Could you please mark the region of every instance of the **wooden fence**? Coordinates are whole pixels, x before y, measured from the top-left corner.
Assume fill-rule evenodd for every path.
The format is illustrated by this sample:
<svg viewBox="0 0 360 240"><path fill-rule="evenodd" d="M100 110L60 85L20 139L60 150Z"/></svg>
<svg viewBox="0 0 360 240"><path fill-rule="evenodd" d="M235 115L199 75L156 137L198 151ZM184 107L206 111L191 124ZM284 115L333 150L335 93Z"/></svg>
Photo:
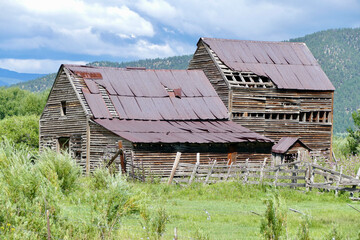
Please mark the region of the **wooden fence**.
<svg viewBox="0 0 360 240"><path fill-rule="evenodd" d="M291 188L300 187L308 189L316 188L327 190L334 190L336 194L340 191L346 191L350 192L352 197L355 192L360 192L360 179L359 181L360 170L356 177L349 176L342 173L342 168L339 172L334 170L329 169L317 164L316 161L312 163L308 162L298 161L274 166L266 165L266 158L263 163L252 163L248 160L244 163L229 164L225 162L218 163L216 160L208 164L200 164L199 162L195 164L183 163L179 163L173 179L176 183L189 185L195 182L199 182L206 184L227 181L239 181L245 184L266 184L276 186L293 187Z"/></svg>

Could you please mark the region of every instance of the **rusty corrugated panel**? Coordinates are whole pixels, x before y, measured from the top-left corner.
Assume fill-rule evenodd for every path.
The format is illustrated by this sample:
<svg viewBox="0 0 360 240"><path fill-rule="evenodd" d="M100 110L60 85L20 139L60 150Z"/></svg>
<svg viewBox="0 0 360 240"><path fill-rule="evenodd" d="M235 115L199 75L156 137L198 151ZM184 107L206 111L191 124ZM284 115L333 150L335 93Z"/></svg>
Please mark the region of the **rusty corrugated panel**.
<svg viewBox="0 0 360 240"><path fill-rule="evenodd" d="M99 89L95 81L88 79L84 79L85 83L87 87L90 91L92 93L96 94L100 93L99 90Z"/></svg>
<svg viewBox="0 0 360 240"><path fill-rule="evenodd" d="M295 143L299 141L300 143L308 149L311 150L311 149L304 144L299 138L295 137L284 137L280 139L279 142L272 147L272 152L276 153L280 153L282 154L287 152Z"/></svg>
<svg viewBox="0 0 360 240"><path fill-rule="evenodd" d="M271 142L271 140L258 134L254 133L247 129L237 124L234 124L229 121L218 121L214 124L210 121L199 122L195 121L191 122L187 121L151 121L108 119L94 119L95 122L118 135L126 139L135 143L155 143L159 142L168 143L229 143L248 141L267 142Z"/></svg>
<svg viewBox="0 0 360 240"><path fill-rule="evenodd" d="M108 109L101 95L102 94L93 94L89 93L87 89L83 88L83 93L88 104L95 118L110 118L112 117L108 110Z"/></svg>
<svg viewBox="0 0 360 240"><path fill-rule="evenodd" d="M91 79L101 79L103 78L101 73L99 72L78 71L74 71L75 74L81 76L82 78Z"/></svg>
<svg viewBox="0 0 360 240"><path fill-rule="evenodd" d="M244 72L249 71L261 76L268 76L278 88L283 89L314 90L327 90L334 91L334 87L319 65L314 57L304 43L284 42L272 42L248 41L221 39L201 38L218 56L228 67L236 71ZM277 70L277 74L273 68L268 66L274 66Z"/></svg>

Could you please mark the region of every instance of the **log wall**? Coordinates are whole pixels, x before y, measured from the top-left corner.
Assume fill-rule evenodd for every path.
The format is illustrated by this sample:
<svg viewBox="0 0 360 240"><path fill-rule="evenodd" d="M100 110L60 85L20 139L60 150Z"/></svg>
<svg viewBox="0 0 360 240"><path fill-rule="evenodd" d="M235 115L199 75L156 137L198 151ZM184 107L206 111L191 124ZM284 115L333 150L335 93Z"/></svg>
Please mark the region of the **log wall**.
<svg viewBox="0 0 360 240"><path fill-rule="evenodd" d="M236 87L230 84L227 75L239 74L226 67L210 48L200 40L198 46L193 58L190 62L189 69L202 69L230 112L230 119L258 133L277 141L282 137L298 137L313 150L313 155L323 155L330 158L332 133L333 97L333 92L329 91L309 91L283 90L275 88Z"/></svg>
<svg viewBox="0 0 360 240"><path fill-rule="evenodd" d="M188 69L198 69L203 70L205 74L212 84L221 99L225 105L226 106L228 107L228 91L229 89L226 83L223 79L223 77L219 69L214 62L212 55L209 54L208 49L204 44L200 42L196 51L191 61L190 61Z"/></svg>
<svg viewBox="0 0 360 240"><path fill-rule="evenodd" d="M87 121L85 112L78 98L77 97L72 84L68 79L65 72L63 71L58 74L39 122L39 138L40 152L47 148L57 151L59 147L58 144L58 139L61 137L69 137L70 139L69 145L71 156L77 161L79 165L85 168L86 162L86 123ZM61 102L66 100L66 116L61 116Z"/></svg>

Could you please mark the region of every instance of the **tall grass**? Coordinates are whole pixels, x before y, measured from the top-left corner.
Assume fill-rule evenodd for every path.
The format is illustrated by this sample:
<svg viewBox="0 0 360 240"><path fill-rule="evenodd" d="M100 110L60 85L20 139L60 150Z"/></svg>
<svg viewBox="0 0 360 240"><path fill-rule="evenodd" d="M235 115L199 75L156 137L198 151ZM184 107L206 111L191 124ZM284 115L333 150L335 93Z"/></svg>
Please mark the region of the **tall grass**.
<svg viewBox="0 0 360 240"><path fill-rule="evenodd" d="M93 177L82 176L80 169L67 154L59 154L49 151L39 154L26 147L16 147L7 141L0 143L0 239L44 239L47 234L47 224L45 214L49 210L50 231L53 238L68 239L97 239L102 238L111 239L121 237L116 229L120 228L122 217L138 213L139 205L139 199L130 188L127 183L120 175L112 176L107 171L100 169L95 172Z"/></svg>

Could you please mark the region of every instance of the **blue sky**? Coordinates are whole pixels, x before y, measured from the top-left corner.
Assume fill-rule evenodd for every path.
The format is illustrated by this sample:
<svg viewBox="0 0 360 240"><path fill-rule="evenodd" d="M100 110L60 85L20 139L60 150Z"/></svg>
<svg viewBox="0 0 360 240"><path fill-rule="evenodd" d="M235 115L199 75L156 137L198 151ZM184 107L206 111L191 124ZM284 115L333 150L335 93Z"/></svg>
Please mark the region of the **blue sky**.
<svg viewBox="0 0 360 240"><path fill-rule="evenodd" d="M43 73L56 72L61 63L76 63L81 64L93 61L124 61L189 54L194 52L199 37L211 37L252 40L279 41L302 36L318 31L332 28L355 27L360 27L360 0L304 0L300 1L290 0L223 0L106 0L0 0L0 7L2 11L0 18L0 67L20 72L35 73Z"/></svg>

